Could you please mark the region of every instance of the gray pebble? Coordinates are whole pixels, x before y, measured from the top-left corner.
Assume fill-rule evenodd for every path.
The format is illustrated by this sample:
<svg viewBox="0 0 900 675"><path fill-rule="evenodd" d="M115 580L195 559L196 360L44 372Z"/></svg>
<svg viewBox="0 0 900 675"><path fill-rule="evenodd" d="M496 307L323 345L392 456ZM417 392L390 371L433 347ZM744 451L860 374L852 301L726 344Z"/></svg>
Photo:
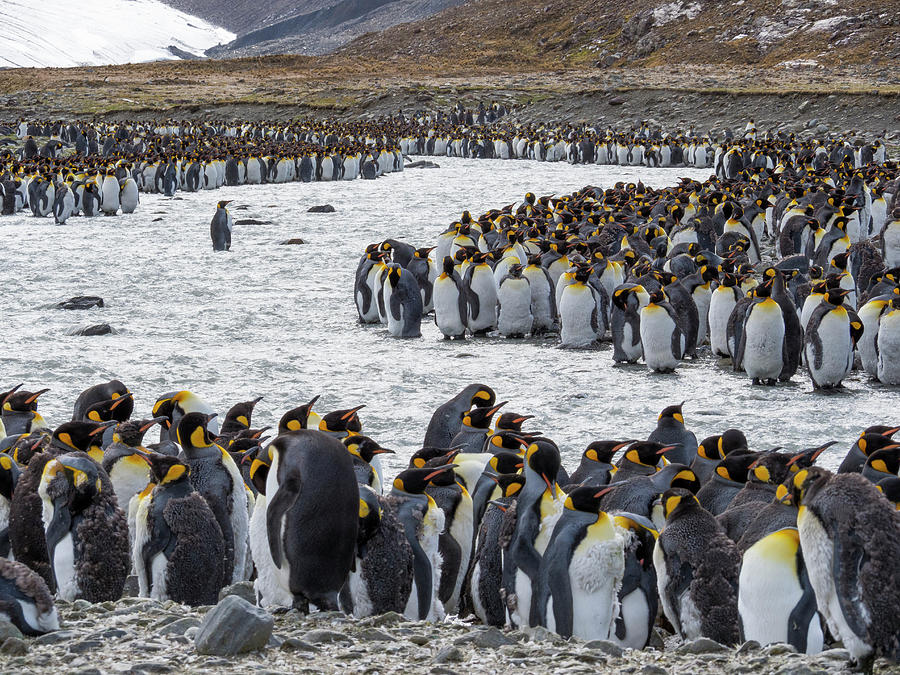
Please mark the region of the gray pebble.
<svg viewBox="0 0 900 675"><path fill-rule="evenodd" d="M317 629L308 632L303 636L306 641L313 644L330 643L353 643L352 638L340 632L324 629Z"/></svg>
<svg viewBox="0 0 900 675"><path fill-rule="evenodd" d="M79 635L76 631L68 630L62 630L49 633L35 638L34 643L44 645L61 643L76 637Z"/></svg>
<svg viewBox="0 0 900 675"><path fill-rule="evenodd" d="M608 640L593 640L586 643L584 646L589 649L596 650L608 655L615 657L621 657L625 651L618 645Z"/></svg>
<svg viewBox="0 0 900 675"><path fill-rule="evenodd" d="M444 649L440 650L433 660L435 664L451 663L456 662L462 662L464 659L464 654L458 647L445 647Z"/></svg>
<svg viewBox="0 0 900 675"><path fill-rule="evenodd" d="M13 623L4 620L0 620L0 644L7 638L14 638L21 639L24 637L21 631Z"/></svg>
<svg viewBox="0 0 900 675"><path fill-rule="evenodd" d="M763 651L766 654L770 656L776 656L788 654L797 653L797 649L793 645L782 643L777 643L766 646Z"/></svg>
<svg viewBox="0 0 900 675"><path fill-rule="evenodd" d="M366 628L357 632L356 636L361 640L373 642L391 642L395 641L395 638L388 634L375 628Z"/></svg>
<svg viewBox="0 0 900 675"><path fill-rule="evenodd" d="M259 649L266 645L273 629L274 619L270 614L237 596L228 596L207 613L197 630L195 641L196 650L201 654L224 655L232 655Z"/></svg>
<svg viewBox="0 0 900 675"><path fill-rule="evenodd" d="M280 646L281 651L294 651L317 652L320 650L313 645L297 638L290 637L285 639L284 639Z"/></svg>
<svg viewBox="0 0 900 675"><path fill-rule="evenodd" d="M5 639L0 646L0 653L12 656L23 655L28 652L28 645L22 638L11 636Z"/></svg>
<svg viewBox="0 0 900 675"><path fill-rule="evenodd" d="M728 650L727 647L709 638L701 637L683 644L676 648L675 652L681 654L703 654Z"/></svg>
<svg viewBox="0 0 900 675"><path fill-rule="evenodd" d="M230 595L235 595L242 598L251 604L256 604L256 597L252 581L243 581L224 587L219 594L219 601Z"/></svg>
<svg viewBox="0 0 900 675"><path fill-rule="evenodd" d="M477 630L454 640L454 645L462 645L471 644L480 648L491 648L495 649L502 646L516 643L496 627L491 626L483 630Z"/></svg>
<svg viewBox="0 0 900 675"><path fill-rule="evenodd" d="M192 617L188 617L179 619L163 624L160 630L156 631L160 635L184 635L188 629L199 627L201 623L200 620Z"/></svg>

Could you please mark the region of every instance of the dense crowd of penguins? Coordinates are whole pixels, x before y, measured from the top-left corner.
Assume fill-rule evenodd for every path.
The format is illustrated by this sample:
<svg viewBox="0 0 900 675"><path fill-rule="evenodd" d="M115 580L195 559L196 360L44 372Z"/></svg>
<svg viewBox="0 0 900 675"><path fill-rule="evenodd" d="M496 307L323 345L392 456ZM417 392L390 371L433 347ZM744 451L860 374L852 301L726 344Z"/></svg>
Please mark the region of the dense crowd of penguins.
<svg viewBox="0 0 900 675"><path fill-rule="evenodd" d="M674 187L653 189L639 183L619 183L607 189L587 187L568 195L539 197L529 192L521 202L492 209L476 217L466 211L426 249L393 238L369 245L357 268L353 290L361 323L383 323L394 337L419 337L422 317L433 312L435 323L446 339L488 334L512 337L558 333L562 347L585 348L611 336L614 361L633 363L641 359L654 371L670 372L708 343L712 354L731 359L734 369L763 384L789 380L805 362L815 388L839 387L856 363L870 376L886 384L900 384L900 172L897 162L886 161L881 143L853 145L850 139L811 142L792 137L759 137L751 127L742 138L713 143L703 149L703 166L715 167L715 175L705 182L683 179ZM656 136L651 142L666 147L666 158L696 156L680 139ZM625 148L610 130L601 146ZM572 135L570 150L579 144Z"/></svg>
<svg viewBox="0 0 900 675"><path fill-rule="evenodd" d="M814 654L838 639L857 661L900 658L900 512L900 445L891 439L899 428L874 425L862 431L835 474L814 464L830 443L798 451L751 449L743 432L733 428L700 441L685 426L682 405L665 407L648 439L602 439L589 442L577 467L562 467L559 446L548 436L522 428L532 416L505 411L490 386L473 383L434 411L419 448L392 481L384 475L379 455L393 452L364 433L358 407L320 415L313 410L317 397L282 414L272 440L252 424L259 398L233 405L220 423L209 405L191 391L168 392L154 401L151 418L134 419L135 396L117 379L85 389L75 400L72 419L51 429L38 411L39 392L16 387L2 394L0 462L0 611L31 636L59 628L53 597L101 602L120 598L129 573L137 575L139 595L197 605L214 604L222 586L252 578L261 607L341 609L357 618L394 610L416 620L438 621L453 614L498 626L545 627L565 637L609 640L636 650L649 645L656 621L665 621L685 640L704 636L731 645L747 640L790 643L800 651ZM145 433L158 426L159 442L144 444Z"/></svg>
<svg viewBox="0 0 900 675"><path fill-rule="evenodd" d="M0 186L4 216L28 209L37 217L52 217L60 225L75 215L93 216L135 212L142 192L173 196L178 191L192 192L248 184L371 179L403 169L403 159L387 125L314 121L280 124L273 123L177 122L144 123L22 122L0 126L0 135L17 136L22 147L0 149Z"/></svg>

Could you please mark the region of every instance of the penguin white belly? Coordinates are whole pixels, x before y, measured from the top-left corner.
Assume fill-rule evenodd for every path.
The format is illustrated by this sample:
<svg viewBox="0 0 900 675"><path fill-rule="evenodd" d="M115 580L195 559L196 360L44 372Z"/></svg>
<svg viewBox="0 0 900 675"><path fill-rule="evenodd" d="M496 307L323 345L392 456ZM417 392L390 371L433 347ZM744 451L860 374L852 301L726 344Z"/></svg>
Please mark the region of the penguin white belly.
<svg viewBox="0 0 900 675"><path fill-rule="evenodd" d="M530 628L529 618L532 592L531 581L527 574L519 568L516 572L514 585L516 597L516 606L515 610L510 611L510 621L521 629Z"/></svg>
<svg viewBox="0 0 900 675"><path fill-rule="evenodd" d="M74 544L71 533L67 533L57 544L53 552L53 567L57 585L57 596L61 599L70 602L76 598L79 592L75 571L75 559Z"/></svg>
<svg viewBox="0 0 900 675"><path fill-rule="evenodd" d="M147 586L143 553L143 548L149 540L150 536L147 520L151 500L149 494L142 499L140 495L136 495L129 501L128 510L128 524L132 547L132 563L138 582L138 597L148 597L151 589Z"/></svg>
<svg viewBox="0 0 900 675"><path fill-rule="evenodd" d="M833 579L833 554L834 546L821 522L807 508L801 507L797 520L801 546L811 585L815 594L819 612L821 613L833 635L843 642L844 648L848 650L852 658L857 661L869 655L873 649L854 633L843 616Z"/></svg>
<svg viewBox="0 0 900 675"><path fill-rule="evenodd" d="M468 493L464 493L460 503L457 507L450 530L450 534L460 546L460 566L455 583L454 589L450 599L445 606L446 614L453 614L457 611L462 588L471 557L474 533L473 512L473 505L472 500Z"/></svg>
<svg viewBox="0 0 900 675"><path fill-rule="evenodd" d="M168 560L162 552L155 555L151 562L151 577L152 581L150 595L152 599L163 601L168 599L167 592L167 570Z"/></svg>
<svg viewBox="0 0 900 675"><path fill-rule="evenodd" d="M702 618L699 610L690 595L690 591L688 590L681 595L680 602L680 617L682 636L687 640L692 640L701 637L702 623Z"/></svg>
<svg viewBox="0 0 900 675"><path fill-rule="evenodd" d="M674 608L666 591L666 587L668 583L668 576L665 564L665 557L662 548L657 540L653 553L653 561L657 576L657 590L661 606L664 614L679 634L681 631L679 617Z"/></svg>
<svg viewBox="0 0 900 675"><path fill-rule="evenodd" d="M531 294L527 279L516 280L511 278L500 287L498 294L499 307L498 330L503 336L523 336L531 331L533 323L533 316L531 312Z"/></svg>
<svg viewBox="0 0 900 675"><path fill-rule="evenodd" d="M893 221L883 228L883 244L885 265L889 269L900 266L900 222Z"/></svg>
<svg viewBox="0 0 900 675"><path fill-rule="evenodd" d="M276 578L276 572L268 544L266 518L266 495L260 494L257 498L250 526L250 546L257 573L257 577L254 582L254 588L260 606L265 608L280 607L291 607L293 603L293 598L287 590Z"/></svg>
<svg viewBox="0 0 900 675"><path fill-rule="evenodd" d="M435 323L444 336L453 337L464 336L466 327L465 322L459 311L459 289L451 278L439 279L434 282L432 298L434 306Z"/></svg>
<svg viewBox="0 0 900 675"><path fill-rule="evenodd" d="M645 595L641 589L636 589L620 600L620 615L625 626L625 638L619 639L616 635L614 630L610 631L609 639L623 647L634 649L642 649L647 643L649 636L648 631L649 624L648 613L649 609Z"/></svg>
<svg viewBox="0 0 900 675"><path fill-rule="evenodd" d="M879 381L887 385L900 385L900 310L892 310L882 315L880 320L876 339L878 351L877 374Z"/></svg>
<svg viewBox="0 0 900 675"><path fill-rule="evenodd" d="M609 540L589 542L587 538L576 548L569 566L572 593L573 635L584 640L608 640L615 619L619 612L618 593L621 587L625 564L621 536Z"/></svg>
<svg viewBox="0 0 900 675"><path fill-rule="evenodd" d="M457 455L454 461L455 466L454 471L457 477L463 484L469 492L473 491L487 464L494 455L488 452L480 452L478 453L464 453Z"/></svg>
<svg viewBox="0 0 900 675"><path fill-rule="evenodd" d="M676 328L674 321L664 309L658 306L647 306L641 312L640 333L645 363L653 370L662 372L675 370L680 359L673 353L672 342L673 333Z"/></svg>
<svg viewBox="0 0 900 675"><path fill-rule="evenodd" d="M849 375L853 362L853 351L847 315L845 311L842 316L831 312L822 317L817 329L817 333L820 344L817 348L811 341L804 346L804 352L808 369L813 380L819 387L829 387L839 385L843 379ZM818 350L822 350L818 362L816 357Z"/></svg>
<svg viewBox="0 0 900 675"><path fill-rule="evenodd" d="M431 607L425 620L434 622L443 620L445 614L443 606L439 599L439 588L442 564L442 557L439 551L439 537L445 526L445 518L442 510L435 505L429 508L423 520L421 543L423 550L431 561L432 573Z"/></svg>
<svg viewBox="0 0 900 675"><path fill-rule="evenodd" d="M128 179L123 186L120 195L120 204L123 213L127 214L135 211L139 202L138 186L133 179Z"/></svg>
<svg viewBox="0 0 900 675"><path fill-rule="evenodd" d="M698 309L699 323L697 344L700 345L706 341L708 334L708 317L711 297L711 293L708 288L697 287L692 294L692 296Z"/></svg>
<svg viewBox="0 0 900 675"><path fill-rule="evenodd" d="M559 303L559 309L561 326L560 335L562 347L577 348L585 348L591 346L598 338L597 332L592 325L592 319L597 308L593 293L589 287L584 284L570 284L564 288Z"/></svg>
<svg viewBox="0 0 900 675"><path fill-rule="evenodd" d="M788 642L788 624L791 613L801 599L803 592L797 577L797 531L790 528L775 532L758 541L744 553L739 578L738 609L745 639L758 641L761 645Z"/></svg>
<svg viewBox="0 0 900 675"><path fill-rule="evenodd" d="M362 577L361 568L362 563L361 559L357 557L356 562L356 571L350 573L347 583L353 604L353 611L352 616L355 618L364 618L373 615L373 606L368 592L368 588L366 582Z"/></svg>
<svg viewBox="0 0 900 675"><path fill-rule="evenodd" d="M475 332L491 329L496 326L497 314L497 292L491 271L488 267L486 271L475 270L471 278L471 291L477 295L479 300L479 313L476 319L472 314L472 307L469 308L468 326L470 331Z"/></svg>
<svg viewBox="0 0 900 675"><path fill-rule="evenodd" d="M783 367L783 343L785 331L783 318L780 307L772 300L753 307L745 326L745 348L743 356L743 366L748 376L755 379L770 380L777 379Z"/></svg>
<svg viewBox="0 0 900 675"><path fill-rule="evenodd" d="M105 214L114 215L118 210L120 205L119 200L119 185L117 180L111 176L106 176L101 185L100 197L101 203L101 209Z"/></svg>
<svg viewBox="0 0 900 675"><path fill-rule="evenodd" d="M880 303L868 302L860 308L858 315L863 325L863 333L857 344L857 349L859 353L864 371L870 376L874 378L878 376L878 356L876 348L876 343L879 326L879 322L884 306Z"/></svg>
<svg viewBox="0 0 900 675"><path fill-rule="evenodd" d="M222 461L228 470L233 483L231 523L234 536L234 565L232 583L247 580L252 572L252 567L249 563L248 535L249 521L249 509L247 495L243 480L233 459L223 450Z"/></svg>
<svg viewBox="0 0 900 675"><path fill-rule="evenodd" d="M620 347L626 358L629 363L635 363L643 356L643 350L639 334L634 336L631 324L627 322L623 325L622 342Z"/></svg>
<svg viewBox="0 0 900 675"><path fill-rule="evenodd" d="M735 305L733 293L724 291L716 291L711 296L708 318L710 343L713 354L724 357L730 357L727 340L727 330L728 320Z"/></svg>
<svg viewBox="0 0 900 675"><path fill-rule="evenodd" d="M24 619L27 625L33 629L40 632L48 632L60 629L57 610L55 606L48 613L39 613L36 605L32 602L27 602L20 599L16 599L19 605ZM10 620L9 614L0 611L0 617L6 617L6 620Z"/></svg>
<svg viewBox="0 0 900 675"><path fill-rule="evenodd" d="M801 325L804 331L806 331L808 326L809 320L815 310L824 298L819 294L810 294L804 301L800 316Z"/></svg>
<svg viewBox="0 0 900 675"><path fill-rule="evenodd" d="M483 624L487 625L487 613L481 600L479 592L481 573L480 563L476 563L472 568L470 580L470 598L474 614L476 615Z"/></svg>

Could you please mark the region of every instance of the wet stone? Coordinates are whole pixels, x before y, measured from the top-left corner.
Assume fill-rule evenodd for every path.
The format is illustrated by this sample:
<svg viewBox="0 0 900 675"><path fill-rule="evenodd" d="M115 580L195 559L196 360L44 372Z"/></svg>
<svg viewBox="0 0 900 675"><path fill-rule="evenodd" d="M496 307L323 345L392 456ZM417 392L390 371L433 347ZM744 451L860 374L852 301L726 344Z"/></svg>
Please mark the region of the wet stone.
<svg viewBox="0 0 900 675"><path fill-rule="evenodd" d="M325 629L317 629L308 632L304 635L304 639L311 644L334 643L352 643L353 639L342 633Z"/></svg>
<svg viewBox="0 0 900 675"><path fill-rule="evenodd" d="M320 650L313 645L297 638L291 637L284 639L280 646L281 651L294 651L317 652Z"/></svg>
<svg viewBox="0 0 900 675"><path fill-rule="evenodd" d="M84 310L97 307L100 308L104 307L104 302L102 298L98 296L75 296L67 300L56 303L55 308L67 310Z"/></svg>
<svg viewBox="0 0 900 675"><path fill-rule="evenodd" d="M481 648L497 648L506 645L514 644L514 641L508 637L501 631L495 627L490 627L484 630L477 630L454 640L454 645L464 645L469 644Z"/></svg>
<svg viewBox="0 0 900 675"><path fill-rule="evenodd" d="M458 647L445 647L444 649L440 650L433 660L434 664L452 663L464 661L464 654Z"/></svg>
<svg viewBox="0 0 900 675"><path fill-rule="evenodd" d="M274 625L274 618L264 610L249 603L237 596L228 596L206 614L197 631L195 639L196 650L201 654L222 655L232 655L260 649L267 643Z"/></svg>
<svg viewBox="0 0 900 675"><path fill-rule="evenodd" d="M65 642L78 636L77 632L69 630L62 630L49 633L35 638L34 642L41 645L56 644Z"/></svg>
<svg viewBox="0 0 900 675"><path fill-rule="evenodd" d="M328 204L323 205L317 205L313 206L308 209L308 213L334 213L335 209L332 205Z"/></svg>
<svg viewBox="0 0 900 675"><path fill-rule="evenodd" d="M11 656L22 655L26 654L28 651L28 645L24 640L18 637L9 636L5 639L0 646L0 653Z"/></svg>
<svg viewBox="0 0 900 675"><path fill-rule="evenodd" d="M21 631L15 625L8 621L0 620L0 643L9 638L14 638L21 639L24 637Z"/></svg>
<svg viewBox="0 0 900 675"><path fill-rule="evenodd" d="M680 654L702 654L725 651L727 647L715 641L708 638L701 637L683 644L674 651Z"/></svg>

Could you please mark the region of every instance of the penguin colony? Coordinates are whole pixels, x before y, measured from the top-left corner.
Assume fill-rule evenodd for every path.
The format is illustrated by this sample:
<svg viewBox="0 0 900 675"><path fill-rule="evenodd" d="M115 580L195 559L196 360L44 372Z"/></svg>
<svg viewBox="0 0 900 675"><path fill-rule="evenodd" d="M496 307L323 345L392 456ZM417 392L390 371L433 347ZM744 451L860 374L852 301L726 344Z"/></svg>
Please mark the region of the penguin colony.
<svg viewBox="0 0 900 675"><path fill-rule="evenodd" d="M358 406L321 415L313 409L319 397L283 413L272 439L252 424L259 398L233 405L220 423L209 405L189 390L159 395L148 418L134 419L135 397L122 382L115 380L87 388L75 400L72 419L51 429L37 410L45 390L27 391L20 385L2 394L0 451L0 611L30 636L59 628L53 599L117 600L130 571L137 575L140 595L195 605L214 604L223 585L252 578L261 607L340 609L358 618L393 610L416 620L440 621L447 615L474 616L485 624L531 629L541 625L565 637L611 640L627 648L644 649L658 620L668 622L683 639L707 637L730 646L749 639L765 644L785 641L804 653L817 653L838 639L863 666L878 657L900 660L900 476L900 444L891 439L900 427L872 426L862 431L835 474L814 464L831 442L798 451L751 449L742 431L732 428L699 442L686 426L682 404L665 407L647 439L604 439L588 442L578 467L562 467L559 448L549 436L522 428L532 416L508 411L489 386L473 383L434 411L419 449L392 480L385 475L379 457L392 451L364 433ZM145 444L146 433L158 427L159 442Z"/></svg>
<svg viewBox="0 0 900 675"><path fill-rule="evenodd" d="M372 179L403 169L402 156L387 127L371 124L350 124L342 125L308 122L293 124L240 124L183 122L98 124L53 122L33 123L22 121L14 125L0 125L0 135L16 134L24 143L18 150L0 149L0 195L4 216L30 209L35 217L53 216L56 224L64 224L71 216L93 216L135 212L141 192L173 196L177 190L192 192L248 184ZM39 148L37 137L47 138Z"/></svg>
<svg viewBox="0 0 900 675"><path fill-rule="evenodd" d="M642 359L652 371L673 372L685 358L694 358L707 346L714 356L730 359L733 369L764 385L790 380L804 363L815 389L838 388L857 363L870 377L891 385L900 384L900 173L897 162L885 161L882 145L855 147L847 138L829 142L757 136L750 130L745 137L711 144L707 153L716 175L703 183L685 178L675 187L656 190L634 182L605 189L588 187L564 196L526 194L522 201L473 216L467 211L440 235L433 246L422 248L392 238L368 246L356 269L354 294L360 322L385 324L393 337L419 337L421 317L433 312L435 323L446 339L493 334L511 338L558 334L562 348L588 348L611 338L615 362L634 363ZM681 139L640 131L665 149L664 157L686 157ZM606 146L620 145L619 136L607 131Z"/></svg>

